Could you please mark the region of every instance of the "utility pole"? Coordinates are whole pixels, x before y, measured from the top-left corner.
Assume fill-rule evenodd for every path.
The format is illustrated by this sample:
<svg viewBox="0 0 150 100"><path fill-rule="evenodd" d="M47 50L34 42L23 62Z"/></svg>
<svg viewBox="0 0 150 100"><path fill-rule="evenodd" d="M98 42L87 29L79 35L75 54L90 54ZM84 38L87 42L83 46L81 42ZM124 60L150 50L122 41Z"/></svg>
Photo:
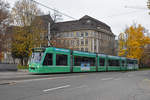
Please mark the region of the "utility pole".
<svg viewBox="0 0 150 100"><path fill-rule="evenodd" d="M150 0L148 0L147 5L148 9L150 9Z"/></svg>
<svg viewBox="0 0 150 100"><path fill-rule="evenodd" d="M51 25L50 27L50 21L48 24L48 46L51 46L50 42L51 38L51 34L50 29Z"/></svg>
<svg viewBox="0 0 150 100"><path fill-rule="evenodd" d="M148 9L150 9L150 0L148 0L147 5ZM150 15L150 12L149 13Z"/></svg>

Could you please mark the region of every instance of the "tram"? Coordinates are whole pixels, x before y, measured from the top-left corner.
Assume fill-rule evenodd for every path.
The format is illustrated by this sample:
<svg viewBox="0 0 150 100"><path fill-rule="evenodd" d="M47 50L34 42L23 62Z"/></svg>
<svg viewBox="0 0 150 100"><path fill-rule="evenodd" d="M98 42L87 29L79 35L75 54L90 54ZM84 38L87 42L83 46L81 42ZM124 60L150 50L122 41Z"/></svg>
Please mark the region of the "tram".
<svg viewBox="0 0 150 100"><path fill-rule="evenodd" d="M51 47L44 48L46 47L42 47L40 48L36 48L32 49L32 55L30 58L29 68L29 72L34 73L60 73L79 72L92 72L111 71L119 71L134 70L138 70L139 66L138 65L138 60L136 59L127 58L123 57L107 55L103 54L98 54L89 52L75 51L74 49L74 51L67 49Z"/></svg>

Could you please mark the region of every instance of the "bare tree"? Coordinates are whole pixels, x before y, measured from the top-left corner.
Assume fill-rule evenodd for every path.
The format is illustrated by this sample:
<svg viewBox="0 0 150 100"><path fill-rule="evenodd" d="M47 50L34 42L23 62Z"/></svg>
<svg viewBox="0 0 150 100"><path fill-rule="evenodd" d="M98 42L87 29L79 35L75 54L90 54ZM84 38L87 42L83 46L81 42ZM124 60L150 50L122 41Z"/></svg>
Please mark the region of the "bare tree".
<svg viewBox="0 0 150 100"><path fill-rule="evenodd" d="M55 23L63 20L62 16L57 9L55 9L52 15L52 18Z"/></svg>
<svg viewBox="0 0 150 100"><path fill-rule="evenodd" d="M0 53L1 57L0 55L0 61L2 58L2 52L6 50L5 45L4 45L6 41L5 42L6 38L6 34L5 34L7 26L9 25L9 20L10 16L9 9L9 4L8 3L1 0L0 1Z"/></svg>
<svg viewBox="0 0 150 100"><path fill-rule="evenodd" d="M22 26L29 26L34 18L36 16L42 14L42 13L35 3L30 0L18 0L15 4L13 8L12 9L12 14L13 22L15 25Z"/></svg>

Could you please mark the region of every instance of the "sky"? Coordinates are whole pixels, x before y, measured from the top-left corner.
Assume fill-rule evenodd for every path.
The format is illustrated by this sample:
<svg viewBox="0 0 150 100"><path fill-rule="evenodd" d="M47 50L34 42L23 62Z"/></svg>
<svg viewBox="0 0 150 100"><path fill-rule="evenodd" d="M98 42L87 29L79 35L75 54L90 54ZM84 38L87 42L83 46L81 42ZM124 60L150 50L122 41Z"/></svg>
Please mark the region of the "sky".
<svg viewBox="0 0 150 100"><path fill-rule="evenodd" d="M35 0L43 4L52 8L54 8L60 11L77 19L79 19L85 15L88 15L101 21L105 23L110 26L113 33L117 36L122 32L124 32L125 28L136 23L136 24L140 24L150 31L150 15L148 14L150 11L150 10L147 9L147 0ZM46 14L50 13L54 13L52 11L48 9L41 6L38 7ZM13 4L18 0L6 0L10 3L11 7L13 7ZM74 20L73 19L67 18L68 17L63 17L64 21L70 20ZM128 8L124 7L127 6Z"/></svg>

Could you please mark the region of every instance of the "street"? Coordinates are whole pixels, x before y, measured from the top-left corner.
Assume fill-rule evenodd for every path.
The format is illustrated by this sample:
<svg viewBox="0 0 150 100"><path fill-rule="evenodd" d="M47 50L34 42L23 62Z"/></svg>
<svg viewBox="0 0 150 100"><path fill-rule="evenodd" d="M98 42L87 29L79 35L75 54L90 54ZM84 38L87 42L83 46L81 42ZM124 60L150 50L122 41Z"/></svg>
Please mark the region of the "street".
<svg viewBox="0 0 150 100"><path fill-rule="evenodd" d="M49 74L49 78L47 74L45 78L43 77L30 79L14 80L10 80L13 81L9 84L1 84L0 87L0 99L3 100L150 100L150 71L131 71L127 72L110 72L80 73L59 74L57 75L53 74L53 75Z"/></svg>

